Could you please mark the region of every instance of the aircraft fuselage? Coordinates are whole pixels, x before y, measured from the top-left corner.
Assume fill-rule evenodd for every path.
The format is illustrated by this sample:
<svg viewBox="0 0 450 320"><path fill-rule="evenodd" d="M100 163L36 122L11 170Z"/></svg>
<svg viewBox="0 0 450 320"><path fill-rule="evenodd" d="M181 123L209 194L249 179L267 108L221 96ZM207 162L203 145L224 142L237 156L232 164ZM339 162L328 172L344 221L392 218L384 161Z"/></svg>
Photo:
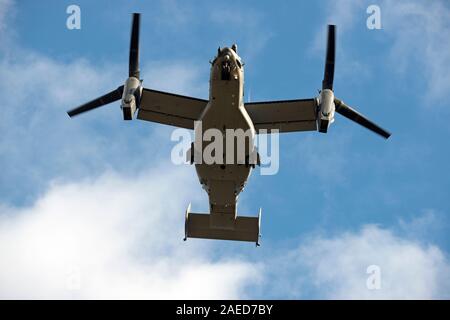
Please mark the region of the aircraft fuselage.
<svg viewBox="0 0 450 320"><path fill-rule="evenodd" d="M201 130L195 130L196 134L200 133L205 141L205 133L210 129L216 129L221 131L224 138L222 146L226 146L227 129L235 130L240 129L247 134L244 149L246 161L254 149L255 128L244 106L243 96L244 72L240 59L234 50L229 48L223 48L212 63L210 81L210 97L209 102L201 117ZM247 163L238 163L238 147L239 141L235 139L233 144L234 156L231 164L227 160L226 147L223 148L223 163L216 163L210 164L203 162L195 165L200 182L209 195L210 213L218 219L233 219L236 215L236 203L238 195L243 189L251 173L252 166ZM208 142L203 141L202 148L202 154L206 153Z"/></svg>

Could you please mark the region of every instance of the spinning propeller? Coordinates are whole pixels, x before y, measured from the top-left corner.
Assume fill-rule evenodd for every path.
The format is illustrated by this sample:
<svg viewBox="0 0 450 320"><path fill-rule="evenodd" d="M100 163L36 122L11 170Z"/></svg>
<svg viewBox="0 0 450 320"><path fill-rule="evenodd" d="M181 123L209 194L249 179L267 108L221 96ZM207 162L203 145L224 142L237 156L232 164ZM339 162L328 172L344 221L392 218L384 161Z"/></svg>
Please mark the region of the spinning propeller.
<svg viewBox="0 0 450 320"><path fill-rule="evenodd" d="M68 111L68 115L72 117L80 114L106 105L119 100L122 99L121 106L123 112L124 120L131 120L134 113L139 106L142 92L142 81L138 78L140 77L139 64L139 41L140 19L140 14L134 12L132 24L129 57L129 76L124 85L119 86L118 88L102 96L84 104L72 110Z"/></svg>
<svg viewBox="0 0 450 320"><path fill-rule="evenodd" d="M335 62L336 34L336 25L329 25L328 28L327 45L324 75L322 83L322 89L318 98L319 102L319 114L318 116L319 132L327 132L329 126L334 120L334 111L349 119L387 139L391 134L352 108L348 106L341 100L334 96L333 87Z"/></svg>

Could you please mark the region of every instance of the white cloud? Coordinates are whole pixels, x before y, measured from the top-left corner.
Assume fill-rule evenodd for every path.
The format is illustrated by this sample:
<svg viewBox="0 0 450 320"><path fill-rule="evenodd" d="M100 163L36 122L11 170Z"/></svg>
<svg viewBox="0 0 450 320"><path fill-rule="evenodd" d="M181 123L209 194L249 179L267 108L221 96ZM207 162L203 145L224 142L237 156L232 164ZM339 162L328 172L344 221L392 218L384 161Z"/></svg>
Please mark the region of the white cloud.
<svg viewBox="0 0 450 320"><path fill-rule="evenodd" d="M3 172L0 184L0 190L5 198L23 197L24 193L32 198L37 190L45 186L48 180L56 178L78 177L104 170L111 167L120 170L132 171L142 166L142 158L170 160L170 147L174 144L170 140L170 127L137 121L130 124L123 121L118 102L112 104L75 119L69 119L66 111L116 88L124 82L127 76L115 62L102 65L95 65L81 58L67 64L28 50L16 48L15 54L0 56L0 92L3 115L0 119L0 165L9 169ZM201 81L198 68L171 61L145 63L150 67L151 76L146 86L178 93L199 96L201 92L207 93L206 81ZM158 128L158 134L152 138L150 134L154 128ZM144 134L149 134L144 140ZM10 187L14 181L14 188Z"/></svg>
<svg viewBox="0 0 450 320"><path fill-rule="evenodd" d="M442 1L425 2L419 1L404 2L385 0L382 4L382 11L386 30L393 37L394 43L391 54L392 63L400 70L404 72L404 77L407 78L418 71L424 74L426 85L426 97L434 102L439 102L443 99L447 100L447 96L450 89L450 44L447 37L450 32L450 8Z"/></svg>
<svg viewBox="0 0 450 320"><path fill-rule="evenodd" d="M40 189L45 181L56 176L69 176L95 168L105 168L108 164L104 159L116 159L112 150L106 147L110 138L117 142L116 149L126 145L126 138L113 129L107 140L99 129L100 125L113 127L124 126L120 122L120 110L117 104L105 107L110 110L97 111L96 124L92 123L93 116L70 120L65 111L121 85L114 74L114 64L108 68L94 67L88 62L80 60L69 63L61 63L32 52L26 53L18 49L14 57L3 56L0 62L0 95L2 99L3 115L0 119L0 164L7 169L3 172L0 187L5 198L21 195L26 189L26 194L33 194L30 188ZM15 188L7 187L14 181Z"/></svg>
<svg viewBox="0 0 450 320"><path fill-rule="evenodd" d="M325 17L325 20L323 25L315 36L311 47L311 51L316 54L319 51L324 53L326 46L326 40L327 30L326 25L333 24L337 26L337 34L336 38L337 44L337 54L341 54L340 52L344 48L340 45L341 41L341 35L344 34L353 27L356 22L358 15L358 11L364 14L364 1L346 0L340 1L330 1L326 3L323 9Z"/></svg>
<svg viewBox="0 0 450 320"><path fill-rule="evenodd" d="M142 136L138 129L127 129L120 119L118 104L96 111L97 117L69 120L65 113L67 109L117 87L125 80L115 63L95 66L85 60L63 63L31 51L15 47L14 55L5 54L1 57L0 94L3 98L3 116L0 122L0 150L2 167L9 168L2 175L1 189L3 198L0 207L0 297L7 298L233 298L240 296L244 287L256 280L255 266L246 262L211 259L208 243L193 240L183 244L183 213L189 201L196 201L202 191L191 168L158 167L147 164L147 158L158 162L161 142L134 138ZM147 62L153 68L150 84L158 88L189 94L200 90L197 68L167 61L163 63ZM30 195L30 189L41 194L37 199L33 196L26 207L7 205L12 195ZM73 179L74 170L93 176L90 180ZM98 175L111 167L120 167L125 174L113 173ZM57 179L45 193L41 189L52 179ZM79 281L80 290L68 290ZM134 139L133 146L128 143L130 139ZM96 170L87 170L91 165ZM149 172L148 167L156 168Z"/></svg>
<svg viewBox="0 0 450 320"><path fill-rule="evenodd" d="M0 203L0 296L7 298L236 298L245 286L255 280L253 268L249 263L229 260L214 262L208 255L208 246L191 241L188 245L181 241L183 234L183 214L188 202L196 199L201 190L191 168L175 168L168 165L150 172L146 171L156 163L163 163L160 145L167 144L167 151L171 142L160 135L137 140L139 129L125 128L117 103L96 112L97 116L69 120L66 110L117 87L125 78L113 62L105 66L93 65L85 60L63 63L30 51L17 49L15 56L3 56L0 62L0 94L3 98L4 115L0 121L0 150L2 166L8 168L2 175L1 187L4 202L17 195L32 194L29 207L13 207ZM168 62L147 62L152 68L151 87L188 94L200 91L197 68ZM81 276L81 290L69 290L70 282ZM48 191L35 200L35 192L41 193L51 179L57 179ZM64 183L90 174L94 178L74 183ZM113 173L97 176L112 167L126 174ZM182 189L172 192L175 185L183 185ZM104 126L106 133L97 128ZM132 146L127 142L134 140Z"/></svg>
<svg viewBox="0 0 450 320"><path fill-rule="evenodd" d="M304 290L320 298L333 299L441 299L450 297L450 264L447 257L438 247L431 245L423 245L418 242L398 237L392 231L372 225L367 225L358 232L343 233L334 237L315 236L304 242L296 249L283 254L275 264L287 267L279 276L285 287L286 293L292 297L305 297ZM369 290L365 284L369 276L366 272L370 265L379 266L381 271L381 290Z"/></svg>
<svg viewBox="0 0 450 320"><path fill-rule="evenodd" d="M301 242L297 249L281 248L263 249L253 259L231 254L220 260L213 258L217 243L189 240L185 243L181 241L183 234L183 211L189 201L198 201L200 191L196 187L198 182L181 169L169 171L167 167L160 167L137 176L126 176L109 173L97 178L73 183L55 184L33 205L23 208L0 207L0 284L0 297L5 298L196 298L251 298L260 294L264 297L283 298L373 299L413 299L448 298L450 294L450 265L445 255L438 247L399 237L389 230L374 226L365 226L358 232L349 232L330 237L317 235ZM368 275L366 271L371 264L381 267L381 290L368 290L366 286ZM174 184L184 186L173 193Z"/></svg>
<svg viewBox="0 0 450 320"><path fill-rule="evenodd" d="M377 3L381 10L381 17L382 31L372 31L381 33L393 43L387 53L390 67L404 79L406 86L411 81L411 77L421 76L426 85L423 94L425 104L430 106L437 102L446 101L447 93L450 89L450 44L447 40L450 29L450 8L442 1L404 1L384 0ZM347 34L351 36L353 28L366 28L366 18L370 15L366 14L366 8L374 3L370 0L347 0L343 1L329 1L326 7L327 17L327 22L337 24L338 30L338 42L340 42L341 36ZM349 69L356 67L358 72L364 72L368 74L371 66L362 64L348 52L344 51L339 44L337 54L350 66L345 67ZM324 50L325 40L324 29L315 38L313 48Z"/></svg>
<svg viewBox="0 0 450 320"><path fill-rule="evenodd" d="M204 242L192 240L183 243L183 212L188 202L197 199L190 176L181 170L170 171L165 168L158 168L135 177L126 177L110 173L95 179L74 183L53 185L33 206L22 208L1 208L0 219L0 296L4 298L166 298L236 298L242 296L244 289L258 280L256 266L250 263L228 259L212 261L209 245ZM184 186L173 193L175 184Z"/></svg>
<svg viewBox="0 0 450 320"><path fill-rule="evenodd" d="M13 2L10 0L0 0L0 34L2 34L4 30L5 30L7 25L7 20L8 16L11 12L12 6L13 6Z"/></svg>
<svg viewBox="0 0 450 320"><path fill-rule="evenodd" d="M143 69L147 70L149 80L144 82L144 85L159 90L166 91L207 99L208 97L208 65L197 66L193 64L188 64L184 61L151 61L144 65ZM145 76L144 70L143 74L144 80L148 77Z"/></svg>

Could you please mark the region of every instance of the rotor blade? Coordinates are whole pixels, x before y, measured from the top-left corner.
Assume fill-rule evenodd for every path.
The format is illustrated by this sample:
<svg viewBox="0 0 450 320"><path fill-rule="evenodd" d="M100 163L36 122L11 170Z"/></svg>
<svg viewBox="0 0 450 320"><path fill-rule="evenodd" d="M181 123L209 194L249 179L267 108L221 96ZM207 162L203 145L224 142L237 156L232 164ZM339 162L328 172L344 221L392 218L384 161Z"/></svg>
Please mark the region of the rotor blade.
<svg viewBox="0 0 450 320"><path fill-rule="evenodd" d="M123 86L121 86L116 89L102 96L84 104L78 107L67 112L70 117L76 116L77 115L94 109L108 104L118 100L121 99L123 91Z"/></svg>
<svg viewBox="0 0 450 320"><path fill-rule="evenodd" d="M129 77L135 77L138 79L140 78L139 63L139 43L140 21L140 13L134 13L133 16L131 35L130 47L129 58Z"/></svg>
<svg viewBox="0 0 450 320"><path fill-rule="evenodd" d="M334 69L335 65L335 53L336 39L335 35L336 25L328 25L327 47L324 74L324 78L322 84L322 89L328 89L333 90Z"/></svg>
<svg viewBox="0 0 450 320"><path fill-rule="evenodd" d="M383 129L376 124L369 120L361 114L355 110L348 106L339 99L335 99L335 108L336 112L349 119L374 132L380 135L386 139L390 137L391 133Z"/></svg>

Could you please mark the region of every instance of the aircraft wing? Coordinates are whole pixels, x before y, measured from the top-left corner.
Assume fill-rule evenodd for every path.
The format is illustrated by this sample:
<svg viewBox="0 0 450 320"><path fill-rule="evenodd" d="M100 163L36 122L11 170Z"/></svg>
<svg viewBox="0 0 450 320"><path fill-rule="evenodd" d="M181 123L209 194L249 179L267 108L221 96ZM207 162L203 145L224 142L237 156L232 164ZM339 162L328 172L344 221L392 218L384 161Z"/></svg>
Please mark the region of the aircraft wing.
<svg viewBox="0 0 450 320"><path fill-rule="evenodd" d="M281 132L308 131L317 131L317 125L316 119L317 115L317 106L316 99L300 99L298 100L270 101L266 102L245 103L244 106L253 122L256 130L263 129L277 129Z"/></svg>
<svg viewBox="0 0 450 320"><path fill-rule="evenodd" d="M190 129L194 129L194 121L199 119L208 102L207 100L190 97L144 88L142 94L140 106L137 117L138 119L155 122L178 127Z"/></svg>

